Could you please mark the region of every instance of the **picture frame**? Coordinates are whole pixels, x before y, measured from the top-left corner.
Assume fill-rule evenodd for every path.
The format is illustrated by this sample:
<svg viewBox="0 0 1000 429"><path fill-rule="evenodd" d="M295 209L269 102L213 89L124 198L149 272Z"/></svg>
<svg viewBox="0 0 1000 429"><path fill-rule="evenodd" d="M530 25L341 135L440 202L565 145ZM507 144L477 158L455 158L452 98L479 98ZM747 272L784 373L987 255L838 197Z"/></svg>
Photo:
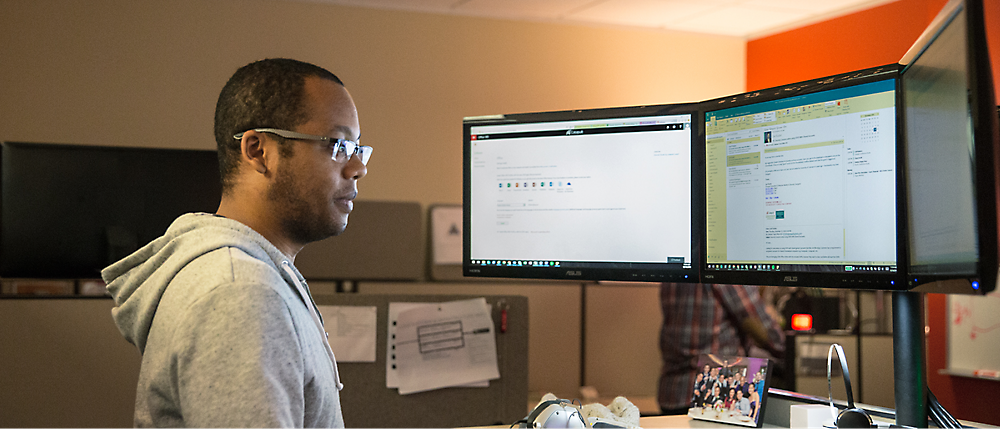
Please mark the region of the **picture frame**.
<svg viewBox="0 0 1000 429"><path fill-rule="evenodd" d="M772 367L768 359L739 356L719 356L711 354L702 354L698 360L698 372L690 391L692 396L692 405L687 415L694 419L758 428L762 427Z"/></svg>
<svg viewBox="0 0 1000 429"><path fill-rule="evenodd" d="M463 206L454 204L433 204L428 208L427 223L427 232L428 236L427 247L429 256L426 261L428 273L431 279L437 281L460 281L465 280L462 270L463 246Z"/></svg>

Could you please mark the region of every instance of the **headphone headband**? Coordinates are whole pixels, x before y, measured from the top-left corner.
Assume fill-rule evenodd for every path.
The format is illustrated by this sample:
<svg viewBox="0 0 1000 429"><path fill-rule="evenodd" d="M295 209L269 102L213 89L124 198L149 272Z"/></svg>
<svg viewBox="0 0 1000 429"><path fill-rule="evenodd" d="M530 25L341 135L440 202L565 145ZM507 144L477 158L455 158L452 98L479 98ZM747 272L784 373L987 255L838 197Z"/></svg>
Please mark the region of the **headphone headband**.
<svg viewBox="0 0 1000 429"><path fill-rule="evenodd" d="M842 347L837 343L831 344L828 354L827 369L828 386L831 410L836 427L875 427L869 415L863 410L856 407L853 398L848 367L845 354ZM839 414L833 402L832 393L832 354L836 349L841 365L849 407Z"/></svg>
<svg viewBox="0 0 1000 429"><path fill-rule="evenodd" d="M835 349L836 350L840 361L843 374L848 403L848 408L855 408L850 380L849 372L844 350L841 345L834 343L831 346L828 352L827 372L828 378L828 387L830 395L830 403L833 407L832 394L832 384L831 380L832 372L832 355Z"/></svg>

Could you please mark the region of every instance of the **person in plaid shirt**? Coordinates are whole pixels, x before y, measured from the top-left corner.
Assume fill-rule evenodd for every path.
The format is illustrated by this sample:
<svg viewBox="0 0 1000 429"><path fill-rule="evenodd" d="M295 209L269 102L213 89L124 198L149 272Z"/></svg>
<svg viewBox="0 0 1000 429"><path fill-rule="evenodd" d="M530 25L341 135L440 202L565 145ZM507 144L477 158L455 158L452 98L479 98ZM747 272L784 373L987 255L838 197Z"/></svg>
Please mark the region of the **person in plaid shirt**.
<svg viewBox="0 0 1000 429"><path fill-rule="evenodd" d="M699 368L695 367L701 354L713 354L721 356L746 356L780 358L784 355L784 334L779 325L767 312L756 287L739 285L687 284L663 283L660 288L661 305L663 317L660 339L660 347L663 363L659 384L658 401L662 414L686 414L692 403L692 391Z"/></svg>

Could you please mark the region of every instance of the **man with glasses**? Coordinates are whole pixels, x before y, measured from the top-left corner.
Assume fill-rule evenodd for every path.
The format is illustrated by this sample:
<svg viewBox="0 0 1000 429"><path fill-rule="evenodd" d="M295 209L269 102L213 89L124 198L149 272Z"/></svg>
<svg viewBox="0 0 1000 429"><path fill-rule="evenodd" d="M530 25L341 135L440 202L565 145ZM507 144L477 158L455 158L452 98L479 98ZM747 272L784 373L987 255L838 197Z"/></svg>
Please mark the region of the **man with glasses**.
<svg viewBox="0 0 1000 429"><path fill-rule="evenodd" d="M223 195L217 214L186 214L177 219L162 236L102 272L117 306L111 312L124 337L139 348L142 358L135 408L135 426L242 427L344 427L339 394L343 386L320 316L303 277L294 266L294 258L305 244L343 233L372 149L359 144L360 128L355 103L339 78L319 66L288 59L267 59L240 68L225 85L217 102L215 122Z"/></svg>

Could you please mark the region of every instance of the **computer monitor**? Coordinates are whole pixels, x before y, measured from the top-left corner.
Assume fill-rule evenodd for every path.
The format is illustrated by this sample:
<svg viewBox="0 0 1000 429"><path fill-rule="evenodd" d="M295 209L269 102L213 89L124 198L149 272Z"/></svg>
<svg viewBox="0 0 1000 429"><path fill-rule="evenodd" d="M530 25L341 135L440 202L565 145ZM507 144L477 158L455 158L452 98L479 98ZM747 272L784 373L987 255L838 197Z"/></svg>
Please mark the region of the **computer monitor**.
<svg viewBox="0 0 1000 429"><path fill-rule="evenodd" d="M181 150L5 142L0 147L0 277L12 278L89 279L100 278L100 270L162 234L173 220L182 213L195 211L214 212L220 202L221 190L216 152L207 150Z"/></svg>
<svg viewBox="0 0 1000 429"><path fill-rule="evenodd" d="M692 202L695 171L692 149L697 120L694 105L661 105L464 118L464 207L463 272L465 276L552 279L694 282L698 280L697 220Z"/></svg>
<svg viewBox="0 0 1000 429"><path fill-rule="evenodd" d="M997 273L997 193L998 119L981 0L950 1L900 62L905 66L902 72L904 137L907 211L909 223L907 282L918 291L956 293L985 293L995 288Z"/></svg>
<svg viewBox="0 0 1000 429"><path fill-rule="evenodd" d="M898 250L900 229L897 183L899 176L897 142L897 100L898 66L888 65L704 102L705 204L705 257L702 272L704 282L770 285L884 289L903 288Z"/></svg>

